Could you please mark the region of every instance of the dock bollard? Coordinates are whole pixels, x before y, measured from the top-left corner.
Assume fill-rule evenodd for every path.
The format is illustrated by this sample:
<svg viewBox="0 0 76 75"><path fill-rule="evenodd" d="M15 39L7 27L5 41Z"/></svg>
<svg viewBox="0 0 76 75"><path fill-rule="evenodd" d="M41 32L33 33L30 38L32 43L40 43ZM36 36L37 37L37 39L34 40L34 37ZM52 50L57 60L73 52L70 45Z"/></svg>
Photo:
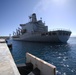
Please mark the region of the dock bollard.
<svg viewBox="0 0 76 75"><path fill-rule="evenodd" d="M8 44L9 49L12 49L12 44Z"/></svg>
<svg viewBox="0 0 76 75"><path fill-rule="evenodd" d="M10 40L6 40L7 45L9 49L12 49L12 40L8 39Z"/></svg>

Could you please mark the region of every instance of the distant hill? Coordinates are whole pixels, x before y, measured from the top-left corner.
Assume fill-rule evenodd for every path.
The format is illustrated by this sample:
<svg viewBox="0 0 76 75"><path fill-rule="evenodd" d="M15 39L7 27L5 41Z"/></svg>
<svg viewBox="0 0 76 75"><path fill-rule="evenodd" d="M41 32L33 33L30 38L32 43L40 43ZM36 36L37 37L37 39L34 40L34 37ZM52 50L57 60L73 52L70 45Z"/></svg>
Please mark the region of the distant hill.
<svg viewBox="0 0 76 75"><path fill-rule="evenodd" d="M9 39L9 36L0 36L0 40L1 38L4 39Z"/></svg>

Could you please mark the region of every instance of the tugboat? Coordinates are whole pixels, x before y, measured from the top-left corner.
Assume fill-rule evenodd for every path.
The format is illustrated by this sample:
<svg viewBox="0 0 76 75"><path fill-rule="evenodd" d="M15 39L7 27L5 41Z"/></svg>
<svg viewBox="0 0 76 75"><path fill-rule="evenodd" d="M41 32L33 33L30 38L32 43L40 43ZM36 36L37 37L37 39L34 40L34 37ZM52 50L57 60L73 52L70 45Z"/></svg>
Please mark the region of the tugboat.
<svg viewBox="0 0 76 75"><path fill-rule="evenodd" d="M16 32L13 32L13 40L21 40L33 42L51 42L62 43L66 43L68 40L71 34L71 31L67 30L58 30L48 31L48 25L47 27L43 21L42 23L42 19L38 20L37 21L36 15L34 12L30 17L29 15L30 22L29 22L25 24L20 24L21 28L16 29Z"/></svg>

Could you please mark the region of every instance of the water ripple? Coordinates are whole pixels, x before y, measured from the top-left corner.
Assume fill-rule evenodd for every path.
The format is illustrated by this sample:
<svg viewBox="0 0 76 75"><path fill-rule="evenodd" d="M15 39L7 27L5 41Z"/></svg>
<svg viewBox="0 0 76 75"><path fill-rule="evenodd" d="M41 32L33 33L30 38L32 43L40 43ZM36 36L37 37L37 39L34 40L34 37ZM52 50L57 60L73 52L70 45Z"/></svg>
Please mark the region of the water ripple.
<svg viewBox="0 0 76 75"><path fill-rule="evenodd" d="M29 44L29 42L19 41L13 41L13 48L11 52L15 61L16 61L25 57L26 52L27 52L31 53L40 58L56 66L57 68L57 72L56 70L57 75L76 75L76 37L75 39L71 38L68 42L69 43L63 44L58 44L44 43L34 43L30 42ZM24 60L17 62L15 63L25 63L26 58L25 60L24 58Z"/></svg>

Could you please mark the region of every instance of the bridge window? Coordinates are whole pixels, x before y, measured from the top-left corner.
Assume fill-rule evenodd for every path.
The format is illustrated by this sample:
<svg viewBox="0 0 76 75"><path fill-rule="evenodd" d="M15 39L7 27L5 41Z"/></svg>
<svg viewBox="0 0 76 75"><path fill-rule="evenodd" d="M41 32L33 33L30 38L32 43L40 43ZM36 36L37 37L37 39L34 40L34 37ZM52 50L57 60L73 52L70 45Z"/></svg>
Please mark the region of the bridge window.
<svg viewBox="0 0 76 75"><path fill-rule="evenodd" d="M42 32L41 36L45 36L44 32L43 34Z"/></svg>
<svg viewBox="0 0 76 75"><path fill-rule="evenodd" d="M48 34L51 35L51 33Z"/></svg>
<svg viewBox="0 0 76 75"><path fill-rule="evenodd" d="M51 34L56 35L56 33L54 32Z"/></svg>

